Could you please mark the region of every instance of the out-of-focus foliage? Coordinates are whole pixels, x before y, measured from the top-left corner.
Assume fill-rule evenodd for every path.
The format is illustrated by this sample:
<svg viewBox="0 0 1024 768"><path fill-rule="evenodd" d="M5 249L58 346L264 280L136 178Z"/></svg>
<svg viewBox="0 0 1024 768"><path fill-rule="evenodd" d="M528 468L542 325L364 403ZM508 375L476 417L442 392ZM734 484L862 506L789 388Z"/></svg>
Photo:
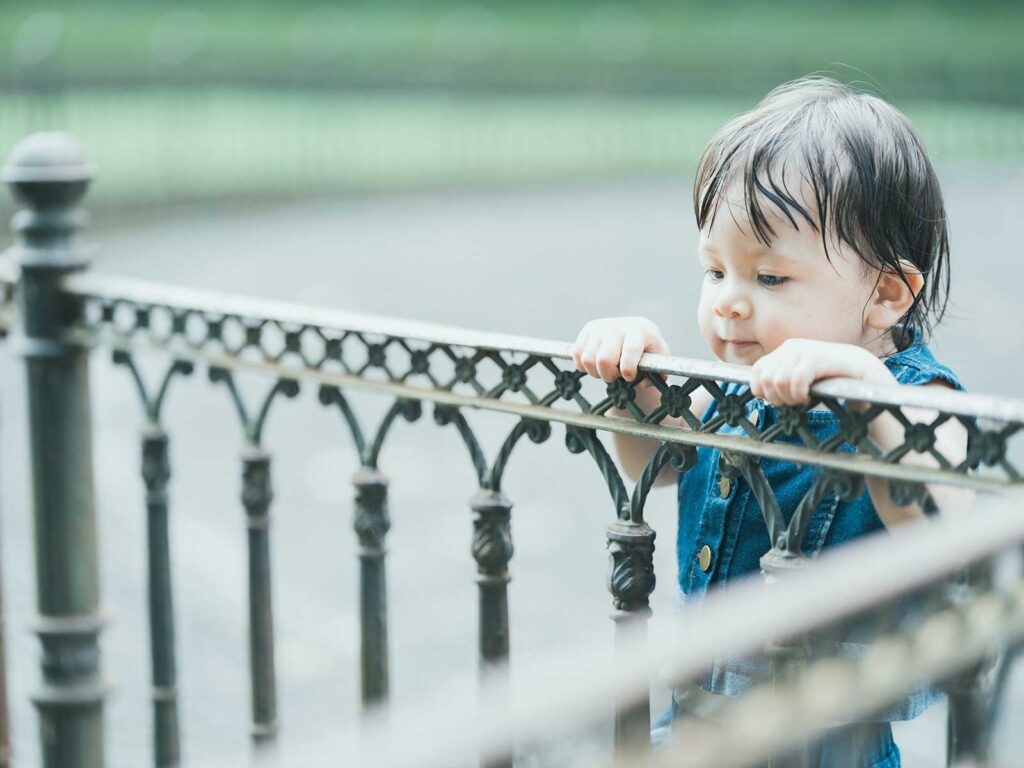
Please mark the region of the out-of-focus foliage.
<svg viewBox="0 0 1024 768"><path fill-rule="evenodd" d="M936 161L1022 162L1024 152L1024 4L1014 2L867 2L792 0L636 0L632 2L508 0L351 0L333 3L224 0L189 4L161 0L0 3L0 145L8 147L30 131L60 128L76 132L102 172L90 204L122 207L179 201L301 195L433 185L510 183L617 176L689 173L705 143L722 123L784 81L824 70L882 93L912 116Z"/></svg>
<svg viewBox="0 0 1024 768"><path fill-rule="evenodd" d="M770 2L766 0L590 2L407 0L365 0L333 3L227 2L186 4L166 2L65 2L53 4L11 2L0 6L0 62L11 83L22 87L55 80L66 83L217 80L285 84L513 89L573 89L745 95L759 94L777 83L823 68L838 69L843 76L881 83L894 98L954 98L1017 102L1024 100L1024 4L1007 2Z"/></svg>
<svg viewBox="0 0 1024 768"><path fill-rule="evenodd" d="M639 176L681 176L691 172L705 143L726 120L753 104L749 99L695 98L678 99L565 95L474 95L455 98L416 94L335 94L321 90L214 89L164 89L76 92L48 98L14 95L0 105L0 145L9 147L31 131L59 127L75 132L100 170L89 206L125 208L198 200L239 200L459 185L513 184ZM936 163L1024 163L1024 110L998 105L914 103L905 106Z"/></svg>

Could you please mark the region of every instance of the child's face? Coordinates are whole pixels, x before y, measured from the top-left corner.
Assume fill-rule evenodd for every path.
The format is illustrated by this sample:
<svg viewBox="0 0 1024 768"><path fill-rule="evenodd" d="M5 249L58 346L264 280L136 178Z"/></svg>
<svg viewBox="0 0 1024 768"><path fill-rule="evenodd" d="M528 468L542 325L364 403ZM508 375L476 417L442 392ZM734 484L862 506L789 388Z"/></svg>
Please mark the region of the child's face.
<svg viewBox="0 0 1024 768"><path fill-rule="evenodd" d="M705 270L697 320L707 343L717 358L725 362L750 365L792 337L870 346L876 334L865 325L865 309L875 290L875 276L857 255L831 238L827 257L820 233L798 218L799 230L769 205L764 206L775 235L769 248L755 238L738 190L731 190L723 201L712 224L701 231L698 249L700 261Z"/></svg>

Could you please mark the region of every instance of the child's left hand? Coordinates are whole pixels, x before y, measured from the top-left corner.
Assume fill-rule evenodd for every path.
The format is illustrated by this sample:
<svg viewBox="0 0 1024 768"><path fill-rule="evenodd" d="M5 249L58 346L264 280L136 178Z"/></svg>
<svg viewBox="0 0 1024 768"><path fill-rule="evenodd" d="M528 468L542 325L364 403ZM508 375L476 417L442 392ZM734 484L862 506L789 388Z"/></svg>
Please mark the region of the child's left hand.
<svg viewBox="0 0 1024 768"><path fill-rule="evenodd" d="M774 405L792 405L810 402L809 389L814 382L831 377L858 379L869 383L892 384L897 382L883 362L866 349L855 345L804 339L789 339L774 350L760 358L753 366L750 384L752 394Z"/></svg>

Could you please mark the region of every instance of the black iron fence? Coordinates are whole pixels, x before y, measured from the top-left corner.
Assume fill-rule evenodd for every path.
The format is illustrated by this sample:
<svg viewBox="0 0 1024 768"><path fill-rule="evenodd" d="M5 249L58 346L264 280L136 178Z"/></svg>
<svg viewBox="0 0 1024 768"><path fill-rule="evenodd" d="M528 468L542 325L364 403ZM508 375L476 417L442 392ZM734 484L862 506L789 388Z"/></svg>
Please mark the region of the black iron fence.
<svg viewBox="0 0 1024 768"><path fill-rule="evenodd" d="M880 630L866 653L810 659L739 699L719 698L715 706L677 721L673 742L616 755L614 764L636 768L734 768L763 764L773 754L777 765L800 765L799 760L778 759L839 724L869 719L930 681L942 680L951 698L947 751L950 765L962 767L1016 765L1016 754L988 754L1000 690L1008 674L1007 655L1024 637L1024 592L1019 576L951 596L949 587L963 588L963 571L988 572L1015 559L1024 540L1024 518L1020 514L1020 490L979 504L985 523L972 516L938 519L915 529L913 537L871 537L823 555L813 568L800 569L773 585L754 579L713 594L699 607L690 606L669 622L660 622L650 644L638 638L620 646L613 675L592 643L581 642L571 653L522 675L513 692L499 679L478 694L408 715L399 726L378 720L359 736L327 735L298 756L306 764L327 763L327 755L352 754L354 764L428 767L472 764L479 753L490 760L519 751L530 765L589 766L613 763L581 737L603 722L608 701L644 701L651 681L678 685L704 673L724 657L754 657L778 646L779 638L795 640L826 637L843 628L926 607L914 620L904 620ZM559 758L529 763L539 744ZM575 749L557 751L559 741L575 739Z"/></svg>
<svg viewBox="0 0 1024 768"><path fill-rule="evenodd" d="M643 517L647 495L662 468L691 469L699 445L721 450L721 478L749 486L758 501L773 546L761 568L783 597L760 628L729 641L721 627L711 634L736 651L760 650L771 662L771 698L738 705L782 712L807 706L786 692L799 682L808 655L807 633L867 624L865 613L875 611L897 624L909 614L932 622L906 629L907 638L944 632L954 640L935 646L900 684L943 683L950 697L950 763L985 762L997 688L986 660L1020 635L1019 583L1006 595L992 578L991 566L1000 551L1019 546L1024 536L1016 517L976 514L981 538L969 540L967 524L935 530L966 536L960 552L933 531L916 542L885 542L906 555L904 577L824 605L816 621L796 604L814 582L801 544L809 515L825 496L851 499L862 492L865 478L885 478L894 502L932 508L932 491L940 485L1003 493L1022 479L1013 445L1024 422L1024 403L943 391L831 381L814 386L810 406L781 409L777 424L763 425L749 413L750 391L726 385L748 381L748 368L647 354L637 382L613 381L595 398L571 363L571 345L393 320L88 274L88 254L76 237L86 220L79 206L92 175L74 140L64 134L37 134L16 146L2 173L22 207L12 220L17 239L0 268L0 323L26 363L36 542L41 684L33 695L42 723L42 753L45 766L103 766L103 703L108 689L100 671L99 635L102 628L93 501L88 363L90 350L106 349L135 381L145 417L141 434L142 475L146 486L154 757L159 767L180 763L168 522L169 440L160 412L166 395L179 379L202 370L235 407L243 440L240 495L247 525L252 737L272 741L278 731L269 525L273 495L271 456L261 441L269 411L311 384L323 406L346 423L361 461L354 480L354 527L360 543L361 691L367 709L385 704L388 696L388 619L385 571L389 483L377 462L395 420L417 421L427 403L437 424L458 430L476 473L471 551L477 566L480 667L501 674L509 652L508 581L512 556L511 501L501 489L506 467L523 441L545 442L561 424L569 452L589 455L607 487L612 506L607 542L618 665L639 675L616 690L615 743L620 756L645 752L651 720L644 646L653 574L654 532ZM813 488L787 520L758 464L758 457L778 458L819 468ZM628 487L597 433L603 430L653 438L661 445L634 486ZM825 675L811 667L835 696L845 696L853 714L870 711L906 692L896 683L880 690L850 687L865 670ZM498 452L487 457L466 415L477 409L503 412L515 420ZM372 391L393 401L380 424L366 425L349 400L355 391ZM969 435L966 456L944 455L935 431L953 420ZM839 434L821 442L806 428L811 409L828 409L839 421ZM903 442L887 450L871 440L869 424L893 418L903 427ZM731 759L737 764L793 743L765 738ZM636 405L636 388L643 380L661 392L659 405L648 412ZM717 401L716 415L704 423L690 407L701 390ZM238 383L250 374L267 380L264 396L252 403ZM487 755L488 765L511 765L514 744L507 739ZM706 647L690 654L683 678L710 660ZM852 579L848 561L829 572L838 589ZM766 618L763 596L748 594L745 605ZM685 421L686 429L663 424L668 417ZM812 735L792 726L784 734Z"/></svg>

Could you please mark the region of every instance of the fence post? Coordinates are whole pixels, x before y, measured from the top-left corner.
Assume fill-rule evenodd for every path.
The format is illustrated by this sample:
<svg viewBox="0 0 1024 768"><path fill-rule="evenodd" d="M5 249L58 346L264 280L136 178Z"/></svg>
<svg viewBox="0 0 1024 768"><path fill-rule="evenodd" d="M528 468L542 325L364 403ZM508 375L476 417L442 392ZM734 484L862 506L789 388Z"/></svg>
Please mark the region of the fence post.
<svg viewBox="0 0 1024 768"><path fill-rule="evenodd" d="M107 686L101 676L98 636L104 620L99 609L98 553L94 506L87 349L67 338L66 330L82 307L60 290L60 279L67 273L84 268L89 260L74 237L88 218L78 206L93 176L76 141L65 133L37 133L25 139L12 149L1 175L23 207L11 220L17 241L9 254L20 267L18 294L21 339L16 340L26 364L37 581L38 617L34 625L42 646L42 683L32 696L41 718L42 765L46 768L100 768L104 763L102 708Z"/></svg>

